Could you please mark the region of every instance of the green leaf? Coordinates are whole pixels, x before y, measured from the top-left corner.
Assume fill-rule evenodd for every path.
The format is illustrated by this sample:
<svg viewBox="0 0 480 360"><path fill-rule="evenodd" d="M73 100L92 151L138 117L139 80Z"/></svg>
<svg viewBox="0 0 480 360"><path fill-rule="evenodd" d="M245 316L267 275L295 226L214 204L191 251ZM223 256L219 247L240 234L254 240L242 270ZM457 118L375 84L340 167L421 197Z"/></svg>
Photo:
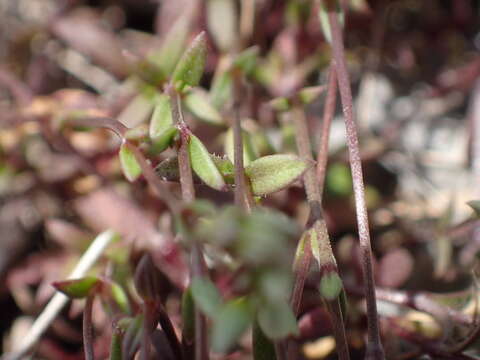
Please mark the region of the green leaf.
<svg viewBox="0 0 480 360"><path fill-rule="evenodd" d="M278 299L287 298L291 292L292 288L292 277L290 271L286 271L279 269L273 270L266 270L261 273L258 283L259 283L259 289L263 297L269 302L274 302L278 300Z"/></svg>
<svg viewBox="0 0 480 360"><path fill-rule="evenodd" d="M170 97L165 94L160 94L157 98L152 116L150 120L149 135L152 140L154 140L161 136L166 130L173 126L173 122L172 113L170 102Z"/></svg>
<svg viewBox="0 0 480 360"><path fill-rule="evenodd" d="M233 81L231 73L227 69L228 58L222 58L217 66L212 82L209 92L209 97L212 105L217 109L221 109L224 104L230 99L232 95Z"/></svg>
<svg viewBox="0 0 480 360"><path fill-rule="evenodd" d="M209 0L206 2L207 20L207 25L209 32L212 36L217 47L223 52L227 52L232 49L236 42L237 41L238 27L237 11L235 1L229 0Z"/></svg>
<svg viewBox="0 0 480 360"><path fill-rule="evenodd" d="M192 87L197 86L203 73L206 59L207 51L206 37L204 32L202 32L193 40L190 46L183 55L176 67L172 77L172 82L178 92L182 92L187 85Z"/></svg>
<svg viewBox="0 0 480 360"><path fill-rule="evenodd" d="M56 289L71 298L84 298L88 296L93 288L100 284L101 280L96 277L89 276L84 278L67 280L58 282L54 282L53 285Z"/></svg>
<svg viewBox="0 0 480 360"><path fill-rule="evenodd" d="M275 360L277 359L273 342L269 339L266 336L258 324L258 320L254 320L253 325L252 334L253 356L254 360Z"/></svg>
<svg viewBox="0 0 480 360"><path fill-rule="evenodd" d="M242 130L243 148L243 158L244 166L248 165L258 157L258 154L252 142L250 134L244 130ZM227 156L232 163L234 163L234 137L233 130L231 127L227 132L225 136L224 145L224 150Z"/></svg>
<svg viewBox="0 0 480 360"><path fill-rule="evenodd" d="M269 103L269 105L275 110L279 112L282 112L290 110L291 106L289 99L285 97L279 97L272 99Z"/></svg>
<svg viewBox="0 0 480 360"><path fill-rule="evenodd" d="M305 87L298 92L298 96L300 100L304 105L308 105L314 101L325 91L326 87L323 85L321 86Z"/></svg>
<svg viewBox="0 0 480 360"><path fill-rule="evenodd" d="M260 48L257 46L253 46L246 49L238 54L233 61L233 65L238 68L242 70L245 75L250 76L253 71L254 71L258 56Z"/></svg>
<svg viewBox="0 0 480 360"><path fill-rule="evenodd" d="M286 187L296 180L309 168L309 164L305 161L294 155L282 154L277 155L271 155L260 158L254 161L245 168L245 172L250 181L254 195L264 195L278 191Z"/></svg>
<svg viewBox="0 0 480 360"><path fill-rule="evenodd" d="M174 24L171 29L167 34L160 48L154 51L148 56L148 60L159 68L163 78L165 78L172 73L185 47L190 25L190 18L187 14L179 18Z"/></svg>
<svg viewBox="0 0 480 360"><path fill-rule="evenodd" d="M124 313L130 313L130 306L128 297L126 293L122 287L118 284L114 282L110 282L110 290L112 298L119 307Z"/></svg>
<svg viewBox="0 0 480 360"><path fill-rule="evenodd" d="M339 163L335 163L328 167L326 178L326 186L329 192L330 192L334 195L343 197L348 196L352 193L353 185L350 170L346 165Z"/></svg>
<svg viewBox="0 0 480 360"><path fill-rule="evenodd" d="M257 317L260 327L267 336L272 339L280 339L290 335L298 335L299 331L297 326L297 322L294 314L287 302L281 300L274 303L266 303L261 306L258 311Z"/></svg>
<svg viewBox="0 0 480 360"><path fill-rule="evenodd" d="M195 335L195 319L194 300L192 294L191 288L190 287L185 290L182 296L182 309L181 307L182 315L182 337L189 343L193 342Z"/></svg>
<svg viewBox="0 0 480 360"><path fill-rule="evenodd" d="M467 203L474 211L477 217L480 217L480 200L474 200L467 202Z"/></svg>
<svg viewBox="0 0 480 360"><path fill-rule="evenodd" d="M133 152L128 148L126 144L122 144L120 150L119 154L121 166L123 172L126 178L131 182L135 181L141 175L142 171L140 166L137 161Z"/></svg>
<svg viewBox="0 0 480 360"><path fill-rule="evenodd" d="M194 89L196 90L189 91L184 98L184 102L187 108L190 112L201 120L214 125L221 125L224 123L221 115L215 107L210 104L207 94L199 89Z"/></svg>
<svg viewBox="0 0 480 360"><path fill-rule="evenodd" d="M156 155L162 152L168 147L172 144L172 142L178 133L178 129L176 127L172 126L168 128L162 133L162 134L154 140L152 145L150 149L149 150L151 154Z"/></svg>
<svg viewBox="0 0 480 360"><path fill-rule="evenodd" d="M329 300L333 300L337 298L341 292L343 288L342 280L336 271L329 271L323 275L321 279L320 284L319 290L322 296Z"/></svg>
<svg viewBox="0 0 480 360"><path fill-rule="evenodd" d="M222 299L220 294L213 282L206 278L194 277L192 280L190 287L193 299L200 310L213 319L218 313L218 309L222 306Z"/></svg>
<svg viewBox="0 0 480 360"><path fill-rule="evenodd" d="M209 186L217 190L221 191L225 190L226 186L225 182L221 174L217 168L209 153L201 141L191 133L188 144L189 154L192 168L202 181Z"/></svg>
<svg viewBox="0 0 480 360"><path fill-rule="evenodd" d="M249 304L245 298L240 298L226 303L218 311L218 315L215 319L212 331L212 347L213 351L223 353L228 351L239 339L247 329L251 322L251 312Z"/></svg>
<svg viewBox="0 0 480 360"><path fill-rule="evenodd" d="M233 184L234 182L234 166L232 162L226 157L222 157L212 154L211 153L211 157L220 172L224 178L225 182L229 184Z"/></svg>

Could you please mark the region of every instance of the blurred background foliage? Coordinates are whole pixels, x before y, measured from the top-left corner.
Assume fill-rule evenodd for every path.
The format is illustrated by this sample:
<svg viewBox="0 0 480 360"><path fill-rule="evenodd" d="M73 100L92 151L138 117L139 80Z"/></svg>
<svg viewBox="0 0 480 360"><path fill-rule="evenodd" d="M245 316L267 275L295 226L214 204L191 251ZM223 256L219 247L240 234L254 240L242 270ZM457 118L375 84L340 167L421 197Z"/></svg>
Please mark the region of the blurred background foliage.
<svg viewBox="0 0 480 360"><path fill-rule="evenodd" d="M69 121L85 117L109 116L136 131L130 135L154 165L163 164L175 154L170 148L160 153L177 133L172 132L167 139L156 139L148 125L165 80L170 77L186 45L204 29L208 48L204 75L198 87L189 89L183 101L188 123L210 152L233 159L231 130L232 80L226 70L234 62L248 78L240 106L246 146L245 164L261 156L279 153L296 153L294 129L285 113L292 95L302 89L326 84L331 53L314 0L126 0L120 1L0 0L0 279L0 328L2 352L13 351L53 293L52 282L64 279L96 234L109 228L121 235L91 272L120 284L128 303L113 304L109 312L94 306L95 350L100 359L108 356L112 329L110 315L120 310L133 316L125 329L138 327L137 311L143 294L133 275L146 252L157 270L160 300L177 331L181 326L181 300L188 278L186 243L176 241L175 220L163 202L157 200L143 178L130 184L123 176L117 153L121 142L109 131L70 125ZM355 100L374 253L381 326L387 358L416 358L430 351L430 344L453 346L473 331L477 296L475 284L480 239L479 222L467 202L479 198L480 125L480 9L477 1L344 0L346 51ZM250 326L254 304L271 302L259 319L264 329L294 334L302 358L335 358L331 325L315 286L319 274L313 274L307 283L297 326L281 316L292 281L290 270L296 244L309 212L301 182L257 201L277 212L257 212L247 217L229 205L234 196L197 183L197 195L211 202L199 206L203 219L192 218L189 230L204 243L213 284L199 283L192 296L208 300L202 310L212 315L211 303L216 303L223 316L211 316L216 350L231 350L231 358L252 358L252 346L244 336L234 348L229 337L238 337ZM352 358L361 358L364 350L366 325L351 176L348 165L341 108L339 103L330 133L329 160L323 204L328 227L348 299L347 332ZM81 303L75 301L59 315L37 346L36 357L50 359L82 359ZM319 144L324 97L319 91L306 106L314 155ZM161 173L173 195L180 192L174 175ZM472 356L478 353L475 337L468 344ZM238 43L245 50L240 58L232 55ZM233 336L220 330L232 328Z"/></svg>

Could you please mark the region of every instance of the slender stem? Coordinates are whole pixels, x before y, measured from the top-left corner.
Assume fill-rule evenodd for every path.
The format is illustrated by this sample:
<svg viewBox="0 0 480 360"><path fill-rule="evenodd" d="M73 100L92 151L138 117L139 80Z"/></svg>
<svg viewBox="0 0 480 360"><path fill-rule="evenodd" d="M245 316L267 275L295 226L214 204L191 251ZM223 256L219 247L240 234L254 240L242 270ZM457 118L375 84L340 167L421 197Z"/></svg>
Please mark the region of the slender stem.
<svg viewBox="0 0 480 360"><path fill-rule="evenodd" d="M321 194L318 185L318 180L315 168L311 167L304 174L304 181L307 198L310 206L310 218L308 226L315 224L322 227L321 231L317 231L319 251L321 260L321 268L331 267L336 270L337 268L323 217L323 212L321 206ZM291 115L295 123L295 131L297 147L300 157L309 161L313 161L311 146L305 113L300 104L294 103ZM337 299L327 302L332 320L339 359L349 359L349 355L344 323L338 296ZM311 249L303 252L302 258L298 261L304 265L300 268L296 269L295 274L294 292L291 302L294 310L298 311L303 289L302 282L304 283L309 270L312 255ZM305 246L305 244L299 244L299 246ZM325 236L320 236L322 232ZM311 239L306 239L308 243ZM289 350L289 355L292 355Z"/></svg>
<svg viewBox="0 0 480 360"><path fill-rule="evenodd" d="M84 310L83 315L83 337L85 357L86 360L94 360L93 336L92 315L92 309L95 295L96 294L92 293L87 296Z"/></svg>
<svg viewBox="0 0 480 360"><path fill-rule="evenodd" d="M234 146L234 157L235 179L235 188L234 193L236 206L242 209L248 213L251 211L253 201L250 201L251 197L251 193L250 188L247 184L244 169L244 163L243 158L244 150L243 137L241 125L240 108L241 84L240 74L234 74L234 98L233 109L234 115L233 124Z"/></svg>
<svg viewBox="0 0 480 360"><path fill-rule="evenodd" d="M365 200L363 177L361 163L357 132L353 110L353 104L349 76L346 65L342 33L340 26L338 22L337 13L330 7L328 15L332 36L332 47L342 105L345 119L350 165L352 174L354 195L355 201L363 271L366 297L368 322L367 327L368 339L366 359L383 359L385 358L381 342L378 321L378 317L376 305L375 288L372 260L372 255L368 222L368 218Z"/></svg>
<svg viewBox="0 0 480 360"><path fill-rule="evenodd" d="M298 260L294 265L294 279L295 277L294 285L290 302L294 314L299 315L301 302L304 287L309 271L311 265L312 257L312 253L311 249L310 238L308 237L303 245L304 246L303 253Z"/></svg>
<svg viewBox="0 0 480 360"><path fill-rule="evenodd" d="M328 153L330 129L335 111L337 92L337 80L335 66L333 61L330 66L328 77L328 86L324 109L320 142L318 147L317 160L317 172L318 184L320 196L320 200L322 200L323 196L326 173L328 158Z"/></svg>
<svg viewBox="0 0 480 360"><path fill-rule="evenodd" d="M190 132L187 125L184 120L182 110L180 96L171 87L170 93L172 104L172 115L174 120L178 125L181 136L181 143L178 151L179 173L183 200L187 203L189 203L195 200L195 192L188 148ZM207 326L205 317L196 306L195 308L195 338L194 342L195 356L195 360L206 360L209 358L208 353L208 349ZM195 241L192 245L190 260L190 267L191 277L196 276L201 277L206 276L206 267L204 262L202 245Z"/></svg>

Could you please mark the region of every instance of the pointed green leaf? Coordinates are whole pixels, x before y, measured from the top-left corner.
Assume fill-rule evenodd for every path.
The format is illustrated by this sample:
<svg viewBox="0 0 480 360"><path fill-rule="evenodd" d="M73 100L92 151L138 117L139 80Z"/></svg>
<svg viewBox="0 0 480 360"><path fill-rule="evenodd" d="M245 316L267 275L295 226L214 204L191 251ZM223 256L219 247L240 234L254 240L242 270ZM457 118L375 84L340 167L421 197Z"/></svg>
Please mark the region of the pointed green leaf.
<svg viewBox="0 0 480 360"><path fill-rule="evenodd" d="M222 299L220 294L213 282L206 278L194 277L192 280L190 287L193 299L200 310L213 319L217 315L218 311L222 304Z"/></svg>
<svg viewBox="0 0 480 360"><path fill-rule="evenodd" d="M219 109L230 99L232 95L233 81L231 73L227 69L229 61L229 58L222 58L217 66L212 82L209 92L209 97L212 105Z"/></svg>
<svg viewBox="0 0 480 360"><path fill-rule="evenodd" d="M157 98L155 104L154 110L150 121L149 134L151 139L154 140L160 136L168 129L173 126L173 122L172 113L170 102L170 97L165 94L160 94Z"/></svg>
<svg viewBox="0 0 480 360"><path fill-rule="evenodd" d="M252 141L250 134L244 130L242 130L243 154L243 158L244 166L248 165L258 157L258 153L255 148ZM224 145L224 150L229 160L234 164L234 141L233 130L231 127L227 132L225 136Z"/></svg>
<svg viewBox="0 0 480 360"><path fill-rule="evenodd" d="M120 150L119 154L121 166L123 172L126 178L131 182L135 181L141 175L142 171L140 166L137 161L133 152L124 144L122 144Z"/></svg>
<svg viewBox="0 0 480 360"><path fill-rule="evenodd" d="M96 277L89 276L84 278L67 280L58 282L54 282L53 285L56 289L71 298L84 298L88 296L93 288L100 284L101 280Z"/></svg>
<svg viewBox="0 0 480 360"><path fill-rule="evenodd" d="M249 76L254 71L258 56L260 48L257 46L253 46L246 49L237 55L233 61L233 65L238 68L242 70L245 75Z"/></svg>
<svg viewBox="0 0 480 360"><path fill-rule="evenodd" d="M148 56L148 60L159 68L160 71L163 78L165 78L171 74L184 50L190 26L190 17L187 15L183 15L175 22L171 29L167 34L160 48L154 51Z"/></svg>
<svg viewBox="0 0 480 360"><path fill-rule="evenodd" d="M296 180L306 171L309 166L307 162L294 155L282 154L262 157L254 161L245 168L245 172L250 181L254 195L264 195L278 191L286 187Z"/></svg>
<svg viewBox="0 0 480 360"><path fill-rule="evenodd" d="M201 120L211 124L217 125L221 125L224 123L221 115L215 107L210 104L208 96L205 92L195 89L196 90L189 91L185 97L184 102L187 108L190 112Z"/></svg>
<svg viewBox="0 0 480 360"><path fill-rule="evenodd" d="M254 360L275 360L277 359L273 342L269 339L265 335L258 323L258 320L254 320L253 324L252 335L253 356Z"/></svg>
<svg viewBox="0 0 480 360"><path fill-rule="evenodd" d="M189 140L188 147L192 169L204 183L213 188L220 191L225 190L226 186L225 182L221 174L217 168L209 153L201 141L191 133Z"/></svg>
<svg viewBox="0 0 480 360"><path fill-rule="evenodd" d="M272 99L269 103L269 105L275 110L279 112L281 112L288 111L291 107L290 101L285 97L279 97Z"/></svg>
<svg viewBox="0 0 480 360"><path fill-rule="evenodd" d="M172 82L177 91L183 91L186 86L190 86L192 87L197 86L203 73L206 59L207 51L206 37L204 32L202 32L193 40L190 46L183 55L176 67L172 77Z"/></svg>
<svg viewBox="0 0 480 360"><path fill-rule="evenodd" d="M178 133L178 129L176 127L172 126L168 128L167 128L161 135L154 140L150 149L149 150L151 154L156 155L162 152L170 146Z"/></svg>
<svg viewBox="0 0 480 360"><path fill-rule="evenodd" d="M288 303L280 300L274 303L266 303L261 306L258 311L257 317L260 327L267 336L272 339L280 339L290 335L298 335L299 331L297 326L297 322L292 310Z"/></svg>
<svg viewBox="0 0 480 360"><path fill-rule="evenodd" d="M467 202L467 203L474 211L477 217L480 217L480 200L474 200Z"/></svg>
<svg viewBox="0 0 480 360"><path fill-rule="evenodd" d="M130 306L128 297L126 293L122 287L118 284L114 282L110 282L110 289L111 297L123 312L128 314L130 311Z"/></svg>
<svg viewBox="0 0 480 360"><path fill-rule="evenodd" d="M226 303L218 310L218 314L214 322L212 332L212 347L213 351L223 353L228 351L239 339L247 329L251 322L251 312L249 304L245 298L241 298Z"/></svg>
<svg viewBox="0 0 480 360"><path fill-rule="evenodd" d="M322 296L329 300L333 300L337 298L343 288L342 281L340 277L336 271L330 271L322 276L320 283L320 287L319 289Z"/></svg>

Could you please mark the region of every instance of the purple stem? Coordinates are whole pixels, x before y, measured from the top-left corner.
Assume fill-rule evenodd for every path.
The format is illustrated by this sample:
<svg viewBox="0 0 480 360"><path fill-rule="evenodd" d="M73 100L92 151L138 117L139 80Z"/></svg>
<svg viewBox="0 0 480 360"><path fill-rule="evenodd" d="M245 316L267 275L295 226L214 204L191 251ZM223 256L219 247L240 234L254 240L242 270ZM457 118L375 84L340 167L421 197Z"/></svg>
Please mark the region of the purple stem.
<svg viewBox="0 0 480 360"><path fill-rule="evenodd" d="M331 125L335 111L337 92L337 77L334 63L332 61L328 76L328 86L322 122L321 139L318 147L317 160L317 174L320 197L321 199L323 195L326 173L328 158L328 150L330 130Z"/></svg>
<svg viewBox="0 0 480 360"><path fill-rule="evenodd" d="M368 341L367 346L366 359L385 359L383 348L381 342L378 321L378 317L376 304L375 287L370 239L367 210L365 200L363 177L357 131L355 121L353 110L353 104L349 76L346 65L345 58L342 31L338 21L337 14L330 5L328 13L329 22L332 35L332 47L334 61L337 72L338 82L342 105L344 113L350 164L353 182L353 187L356 209L364 280L367 308L367 317L368 321L367 325Z"/></svg>

